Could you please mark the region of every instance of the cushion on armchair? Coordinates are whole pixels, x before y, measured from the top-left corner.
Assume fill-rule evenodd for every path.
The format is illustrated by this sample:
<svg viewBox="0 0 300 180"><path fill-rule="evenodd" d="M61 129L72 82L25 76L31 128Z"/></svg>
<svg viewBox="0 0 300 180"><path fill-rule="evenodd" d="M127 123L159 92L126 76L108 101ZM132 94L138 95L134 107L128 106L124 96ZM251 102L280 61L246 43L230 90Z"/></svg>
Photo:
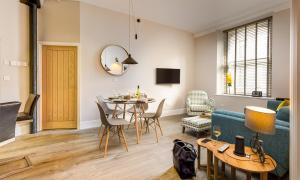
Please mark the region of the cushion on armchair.
<svg viewBox="0 0 300 180"><path fill-rule="evenodd" d="M209 110L209 106L207 105L191 105L190 108L191 111L195 111L198 112L202 111L202 112L207 110L208 108Z"/></svg>

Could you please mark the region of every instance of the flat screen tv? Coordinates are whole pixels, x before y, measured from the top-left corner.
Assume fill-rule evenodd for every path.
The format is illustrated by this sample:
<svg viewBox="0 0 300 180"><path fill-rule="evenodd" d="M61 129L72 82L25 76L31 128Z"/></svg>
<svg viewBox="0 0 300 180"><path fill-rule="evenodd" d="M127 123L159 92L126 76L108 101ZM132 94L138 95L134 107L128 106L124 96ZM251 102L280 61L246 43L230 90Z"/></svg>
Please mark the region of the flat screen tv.
<svg viewBox="0 0 300 180"><path fill-rule="evenodd" d="M159 84L180 84L180 69L161 68L156 68L156 83Z"/></svg>

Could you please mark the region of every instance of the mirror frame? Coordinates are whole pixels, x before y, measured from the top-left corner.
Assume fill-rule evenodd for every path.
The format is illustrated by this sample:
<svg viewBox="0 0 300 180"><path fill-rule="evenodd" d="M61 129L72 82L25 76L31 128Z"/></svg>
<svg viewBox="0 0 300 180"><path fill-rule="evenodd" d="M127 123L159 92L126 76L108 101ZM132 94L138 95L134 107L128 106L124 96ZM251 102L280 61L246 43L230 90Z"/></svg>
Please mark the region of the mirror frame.
<svg viewBox="0 0 300 180"><path fill-rule="evenodd" d="M105 46L104 46L102 50L101 49L100 58L100 63L104 71L109 74L115 76L121 76L125 74L128 70L129 66L126 67L128 68L124 71L123 72L122 74L113 74L107 71L106 70L103 64L102 63L102 59L103 61L102 56L103 52L107 47L114 46L120 47L122 49L126 52L127 56L129 56L129 54L125 48L120 45L114 44L109 44ZM122 63L121 61L120 63Z"/></svg>

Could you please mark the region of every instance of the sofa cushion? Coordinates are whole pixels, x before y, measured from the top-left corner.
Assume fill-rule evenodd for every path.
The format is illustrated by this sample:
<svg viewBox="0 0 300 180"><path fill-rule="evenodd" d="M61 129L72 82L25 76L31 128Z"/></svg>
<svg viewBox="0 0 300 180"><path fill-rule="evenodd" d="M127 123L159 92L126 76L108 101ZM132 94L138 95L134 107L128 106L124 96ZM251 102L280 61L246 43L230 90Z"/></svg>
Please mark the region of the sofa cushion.
<svg viewBox="0 0 300 180"><path fill-rule="evenodd" d="M281 120L287 122L289 122L290 117L289 116L289 112L290 108L288 106L284 106L286 107L282 107L278 112L277 110L276 119Z"/></svg>
<svg viewBox="0 0 300 180"><path fill-rule="evenodd" d="M281 126L285 127L289 127L290 123L285 121L280 120L276 120L275 124Z"/></svg>
<svg viewBox="0 0 300 180"><path fill-rule="evenodd" d="M227 116L231 116L244 119L245 117L246 116L242 113L230 111L219 109L217 110L216 110L212 113L227 115Z"/></svg>
<svg viewBox="0 0 300 180"><path fill-rule="evenodd" d="M206 111L211 108L207 105L190 105L190 110L195 112Z"/></svg>

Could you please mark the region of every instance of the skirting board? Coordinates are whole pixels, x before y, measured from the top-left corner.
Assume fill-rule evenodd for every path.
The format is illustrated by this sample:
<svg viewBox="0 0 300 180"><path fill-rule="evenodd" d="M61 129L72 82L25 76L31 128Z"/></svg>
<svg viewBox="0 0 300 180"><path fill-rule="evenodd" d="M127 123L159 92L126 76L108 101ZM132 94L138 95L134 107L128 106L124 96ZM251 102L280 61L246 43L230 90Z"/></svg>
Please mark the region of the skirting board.
<svg viewBox="0 0 300 180"><path fill-rule="evenodd" d="M10 138L12 139L9 139L0 143L0 147L15 141L15 138Z"/></svg>
<svg viewBox="0 0 300 180"><path fill-rule="evenodd" d="M100 126L100 119L95 119L97 120L92 120L84 121L80 122L80 129L86 129L98 127ZM182 109L168 110L164 111L162 115L163 117L167 116L180 115L186 113L186 109L184 108L180 108Z"/></svg>

